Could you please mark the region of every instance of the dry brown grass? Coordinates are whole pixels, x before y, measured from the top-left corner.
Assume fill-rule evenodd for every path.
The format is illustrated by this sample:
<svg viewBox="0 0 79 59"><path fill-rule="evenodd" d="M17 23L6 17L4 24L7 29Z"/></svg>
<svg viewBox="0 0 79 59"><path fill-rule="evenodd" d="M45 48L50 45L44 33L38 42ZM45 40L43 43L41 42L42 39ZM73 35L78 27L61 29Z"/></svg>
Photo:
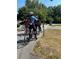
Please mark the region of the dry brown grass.
<svg viewBox="0 0 79 59"><path fill-rule="evenodd" d="M45 36L44 37L40 37L42 38L38 41L37 42L33 50L33 53L38 56L42 58L40 59L60 59L61 53L61 49L60 51L61 47L61 31L56 29L52 30L53 29L49 29L45 31Z"/></svg>

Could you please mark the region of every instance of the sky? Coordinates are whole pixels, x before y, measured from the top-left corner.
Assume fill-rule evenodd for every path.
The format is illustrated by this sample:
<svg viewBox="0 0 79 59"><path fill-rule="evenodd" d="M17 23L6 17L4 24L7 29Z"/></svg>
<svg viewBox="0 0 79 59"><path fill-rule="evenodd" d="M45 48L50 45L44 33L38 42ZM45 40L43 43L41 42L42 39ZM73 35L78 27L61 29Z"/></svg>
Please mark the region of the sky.
<svg viewBox="0 0 79 59"><path fill-rule="evenodd" d="M47 7L50 6L55 6L59 4L61 4L61 0L55 0L51 1L47 0L40 0L40 2L41 2L47 6ZM17 9L25 5L25 0L17 0Z"/></svg>

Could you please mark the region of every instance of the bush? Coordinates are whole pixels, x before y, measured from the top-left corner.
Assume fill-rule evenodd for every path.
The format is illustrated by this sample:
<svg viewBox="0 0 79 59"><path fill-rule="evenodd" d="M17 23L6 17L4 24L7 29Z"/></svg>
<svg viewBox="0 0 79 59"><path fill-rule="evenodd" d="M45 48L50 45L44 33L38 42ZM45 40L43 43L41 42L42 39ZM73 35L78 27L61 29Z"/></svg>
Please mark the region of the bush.
<svg viewBox="0 0 79 59"><path fill-rule="evenodd" d="M47 24L51 24L53 20L53 18L51 17L47 17L46 22Z"/></svg>
<svg viewBox="0 0 79 59"><path fill-rule="evenodd" d="M61 23L61 17L55 17L54 22L55 23Z"/></svg>

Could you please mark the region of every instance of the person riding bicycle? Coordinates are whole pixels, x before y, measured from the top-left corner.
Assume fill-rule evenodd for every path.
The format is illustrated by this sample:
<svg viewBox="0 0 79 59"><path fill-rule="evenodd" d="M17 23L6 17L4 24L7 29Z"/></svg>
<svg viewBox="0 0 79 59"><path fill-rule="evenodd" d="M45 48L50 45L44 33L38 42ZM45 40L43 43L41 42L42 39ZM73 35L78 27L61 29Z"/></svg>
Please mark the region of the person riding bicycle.
<svg viewBox="0 0 79 59"><path fill-rule="evenodd" d="M41 29L41 22L39 17L37 17L37 21L36 19L35 24L36 28L38 28L38 32L39 34L42 30Z"/></svg>
<svg viewBox="0 0 79 59"><path fill-rule="evenodd" d="M37 39L37 30L35 25L35 21L38 19L35 17L33 12L30 12L30 16L29 19L30 17L29 29L29 41L31 39L33 34L34 34L34 38ZM33 32L32 30L33 28Z"/></svg>

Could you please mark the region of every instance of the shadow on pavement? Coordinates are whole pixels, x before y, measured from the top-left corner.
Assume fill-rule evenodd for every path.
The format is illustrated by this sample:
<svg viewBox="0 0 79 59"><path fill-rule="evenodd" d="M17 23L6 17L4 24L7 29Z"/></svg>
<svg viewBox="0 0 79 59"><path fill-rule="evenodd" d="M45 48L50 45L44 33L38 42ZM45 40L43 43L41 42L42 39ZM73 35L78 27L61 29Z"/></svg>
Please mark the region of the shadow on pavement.
<svg viewBox="0 0 79 59"><path fill-rule="evenodd" d="M18 40L17 43L17 49L23 48L24 46L29 45L27 44L31 41L35 41L37 39L33 38L29 40L28 38L24 40Z"/></svg>

